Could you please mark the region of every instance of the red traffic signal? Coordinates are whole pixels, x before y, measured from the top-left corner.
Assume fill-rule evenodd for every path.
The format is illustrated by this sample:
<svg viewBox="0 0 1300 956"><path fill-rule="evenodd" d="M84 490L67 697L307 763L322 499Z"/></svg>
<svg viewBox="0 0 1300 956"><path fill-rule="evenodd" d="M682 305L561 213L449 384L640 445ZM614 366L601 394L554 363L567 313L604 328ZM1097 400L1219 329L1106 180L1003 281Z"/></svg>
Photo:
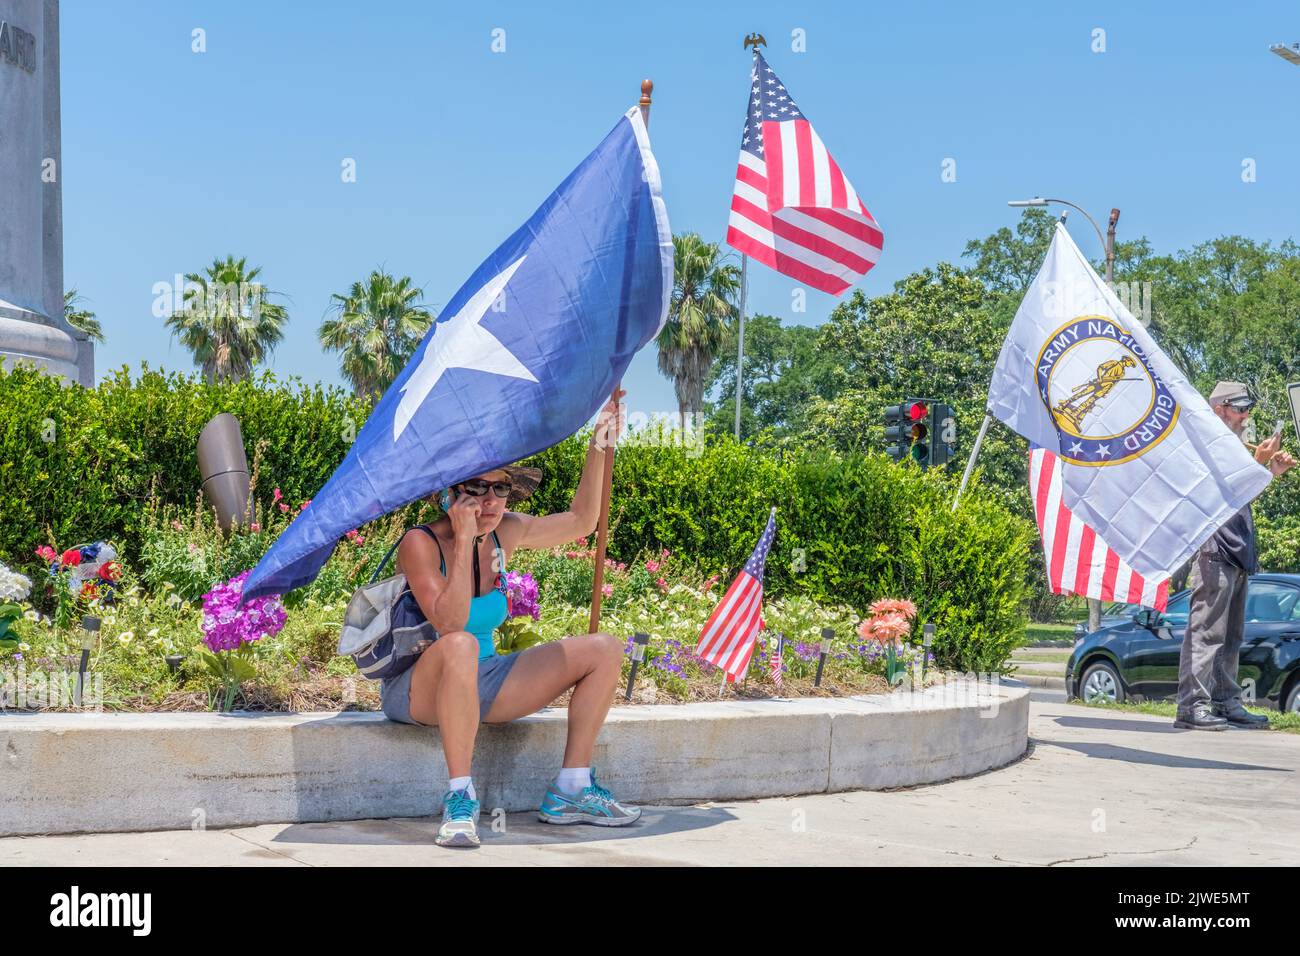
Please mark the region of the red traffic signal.
<svg viewBox="0 0 1300 956"><path fill-rule="evenodd" d="M929 412L929 408L927 402L914 400L907 406L907 412L910 419L915 422L919 422L925 418Z"/></svg>

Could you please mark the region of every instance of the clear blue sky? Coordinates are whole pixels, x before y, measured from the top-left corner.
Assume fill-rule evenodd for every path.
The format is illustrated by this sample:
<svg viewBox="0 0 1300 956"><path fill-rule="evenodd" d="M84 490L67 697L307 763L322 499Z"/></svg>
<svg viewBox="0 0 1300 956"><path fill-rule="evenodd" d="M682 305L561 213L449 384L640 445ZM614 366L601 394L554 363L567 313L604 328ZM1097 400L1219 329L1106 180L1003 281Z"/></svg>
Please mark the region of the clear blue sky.
<svg viewBox="0 0 1300 956"><path fill-rule="evenodd" d="M1300 41L1300 7L1281 3L838 3L450 4L441 2L293 3L63 0L62 19L65 276L102 320L108 342L97 350L98 372L126 363L192 371L189 356L151 313L154 285L229 253L247 256L290 309L291 321L271 368L312 381L341 382L335 355L321 352L314 337L330 298L378 265L413 277L433 304L445 303L481 260L527 216L636 100L643 76L656 81L650 127L673 229L723 238L748 84L747 31L766 34L768 58L885 230L884 256L862 285L869 296L888 292L898 278L939 260L959 261L964 243L1017 220L1006 199L1039 194L1067 197L1103 220L1111 206L1121 207L1120 239L1145 235L1163 252L1231 232L1276 241L1295 235L1300 206L1300 69L1267 52L1270 43ZM822 323L838 300L810 290L806 313L791 313L791 282L761 267L751 269L750 309L810 325ZM636 358L626 382L634 411L669 411L676 406L650 347ZM1098 254L1092 231L1079 219L1071 228L1085 253ZM355 158L358 182L341 182L341 162ZM190 52L193 29L206 30L206 53ZM1241 182L1244 158L1256 160L1257 182ZM944 159L956 159L957 182L940 180ZM1094 28L1105 29L1106 53L1092 53ZM805 30L807 52L791 52L794 29ZM495 28L505 29L505 53L490 50Z"/></svg>

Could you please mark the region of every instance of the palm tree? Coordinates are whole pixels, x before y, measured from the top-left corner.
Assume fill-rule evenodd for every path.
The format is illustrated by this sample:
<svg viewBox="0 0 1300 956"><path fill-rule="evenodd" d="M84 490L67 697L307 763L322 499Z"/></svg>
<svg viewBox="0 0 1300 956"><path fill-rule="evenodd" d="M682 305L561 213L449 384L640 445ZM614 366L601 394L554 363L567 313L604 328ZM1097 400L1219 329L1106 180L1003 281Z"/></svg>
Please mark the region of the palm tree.
<svg viewBox="0 0 1300 956"><path fill-rule="evenodd" d="M697 233L674 235L674 285L668 318L657 339L659 371L673 381L683 432L687 415L701 412L706 379L738 310L734 302L740 288L740 271L735 265L726 263L718 243L706 243Z"/></svg>
<svg viewBox="0 0 1300 956"><path fill-rule="evenodd" d="M365 282L354 282L347 294L332 294L334 317L322 321L318 334L322 347L341 353L341 368L357 395L378 398L387 389L409 360L434 321L434 316L420 300L423 290L414 286L409 276L397 278L381 270L374 270Z"/></svg>
<svg viewBox="0 0 1300 956"><path fill-rule="evenodd" d="M97 320L94 312L84 309L73 307L86 300L75 289L65 291L64 298L64 319L76 329L85 333L90 340L103 344L106 340L101 325Z"/></svg>
<svg viewBox="0 0 1300 956"><path fill-rule="evenodd" d="M261 273L260 267L247 268L245 258L218 258L201 274L187 274L182 310L172 314L165 323L193 355L195 365L200 367L207 382L238 381L247 378L254 366L264 361L276 344L283 340L283 327L289 319L285 306L266 301L271 292L255 280Z"/></svg>

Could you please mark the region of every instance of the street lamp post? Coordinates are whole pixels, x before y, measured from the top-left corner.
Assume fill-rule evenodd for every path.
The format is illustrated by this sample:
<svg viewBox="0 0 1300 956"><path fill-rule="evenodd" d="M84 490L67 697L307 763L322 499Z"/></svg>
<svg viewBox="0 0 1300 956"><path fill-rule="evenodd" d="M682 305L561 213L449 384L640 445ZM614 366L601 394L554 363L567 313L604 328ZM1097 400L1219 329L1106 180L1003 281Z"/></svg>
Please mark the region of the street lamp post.
<svg viewBox="0 0 1300 956"><path fill-rule="evenodd" d="M1097 234L1105 255L1105 281L1108 286L1112 286L1113 276L1115 229L1121 211L1117 208L1111 209L1105 236L1096 220L1083 208L1069 201L1057 198L1036 197L1028 200L1015 200L1007 202L1009 206L1020 208L1027 207L1044 207L1051 203L1055 203L1073 208L1085 216L1092 225ZM1101 601L1094 598L1087 598L1089 633L1100 629L1101 615Z"/></svg>
<svg viewBox="0 0 1300 956"><path fill-rule="evenodd" d="M1104 235L1096 220L1084 209L1076 204L1059 198L1050 198L1036 197L1028 200L1015 200L1007 202L1009 206L1018 208L1029 207L1043 207L1053 203L1064 205L1076 210L1085 216L1096 232L1105 256L1105 279L1108 285L1113 281L1114 246L1115 229L1120 213L1116 207L1111 210L1107 231Z"/></svg>
<svg viewBox="0 0 1300 956"><path fill-rule="evenodd" d="M1270 46L1270 51L1281 57L1294 65L1300 66L1300 43L1294 43L1289 45L1279 43Z"/></svg>

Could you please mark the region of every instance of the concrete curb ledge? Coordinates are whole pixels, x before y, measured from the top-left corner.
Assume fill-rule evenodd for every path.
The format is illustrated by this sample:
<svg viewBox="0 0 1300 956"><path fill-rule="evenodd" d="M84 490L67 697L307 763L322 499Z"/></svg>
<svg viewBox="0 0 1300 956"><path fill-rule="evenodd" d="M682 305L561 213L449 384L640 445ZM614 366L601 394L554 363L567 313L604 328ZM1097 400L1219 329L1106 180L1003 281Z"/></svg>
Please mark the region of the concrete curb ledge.
<svg viewBox="0 0 1300 956"><path fill-rule="evenodd" d="M378 713L345 712L309 714L0 714L0 835L177 829L430 815L438 813L447 775L437 730L391 722ZM961 681L910 692L852 698L717 702L612 708L598 740L594 762L599 779L631 803L669 804L909 786L976 774L1011 763L1028 748L1029 694L1022 684ZM480 727L473 771L484 812L535 810L563 755L567 711L549 708L509 724Z"/></svg>

